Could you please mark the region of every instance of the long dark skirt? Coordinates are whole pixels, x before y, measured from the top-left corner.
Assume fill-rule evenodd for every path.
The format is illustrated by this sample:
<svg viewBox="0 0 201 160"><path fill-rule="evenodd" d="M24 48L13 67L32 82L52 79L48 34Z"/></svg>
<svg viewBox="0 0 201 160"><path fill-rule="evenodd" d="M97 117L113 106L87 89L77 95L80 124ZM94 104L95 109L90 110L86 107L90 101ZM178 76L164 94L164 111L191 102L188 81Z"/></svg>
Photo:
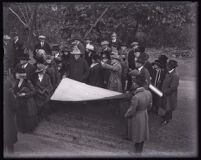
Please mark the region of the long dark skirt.
<svg viewBox="0 0 201 160"><path fill-rule="evenodd" d="M35 128L37 126L38 122L37 107L33 98L31 97L26 99L24 98L22 98L18 100L18 108L17 112L16 119L17 126L19 131L24 133L27 132L32 132Z"/></svg>

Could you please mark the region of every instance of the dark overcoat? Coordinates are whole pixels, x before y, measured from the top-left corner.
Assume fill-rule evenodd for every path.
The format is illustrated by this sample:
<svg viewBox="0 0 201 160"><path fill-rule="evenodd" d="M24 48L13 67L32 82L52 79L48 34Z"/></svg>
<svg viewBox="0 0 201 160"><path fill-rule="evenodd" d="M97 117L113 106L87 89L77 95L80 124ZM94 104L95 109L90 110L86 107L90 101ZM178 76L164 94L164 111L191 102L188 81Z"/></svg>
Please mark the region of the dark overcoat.
<svg viewBox="0 0 201 160"><path fill-rule="evenodd" d="M150 82L151 84L151 77L149 72L143 65L143 67L140 72L140 73L144 78L145 76L145 84L142 86L146 89L150 88L149 87Z"/></svg>
<svg viewBox="0 0 201 160"><path fill-rule="evenodd" d="M16 120L19 131L23 132L27 132L31 131L36 127L38 120L37 114L38 112L36 104L34 99L35 89L33 85L30 80L24 80L21 85L22 86L18 87L19 81L18 82L14 88L14 94L16 95L17 99L17 111ZM21 93L25 93L26 95L22 97L21 97L17 95Z"/></svg>
<svg viewBox="0 0 201 160"><path fill-rule="evenodd" d="M90 66L89 73L89 74L87 82L89 85L100 87L103 87L103 75L102 68L100 63L97 63L95 66L91 67Z"/></svg>
<svg viewBox="0 0 201 160"><path fill-rule="evenodd" d="M149 110L151 108L152 104L152 96L150 91L146 90L142 87L140 88L139 88L132 94L134 94L131 99L131 103L130 107L127 111L125 115L126 118L128 118L128 137L131 138L134 143L140 143L149 139L149 132L148 115L147 110Z"/></svg>
<svg viewBox="0 0 201 160"><path fill-rule="evenodd" d="M15 66L19 63L20 59L20 57L24 54L23 41L22 43L19 39L17 42L13 42L13 45L14 49L13 50L15 58L14 57L15 61Z"/></svg>
<svg viewBox="0 0 201 160"><path fill-rule="evenodd" d="M69 75L68 77L75 80L82 82L86 82L89 74L89 67L86 60L83 58L81 56L78 60L72 59L72 60L69 67L70 67L69 70Z"/></svg>
<svg viewBox="0 0 201 160"><path fill-rule="evenodd" d="M35 74L36 66L32 65L33 64L28 63L26 67L24 68L27 75L27 79L28 79L33 83L34 76ZM20 64L19 64L15 67L14 72L15 74L18 69L24 67Z"/></svg>
<svg viewBox="0 0 201 160"><path fill-rule="evenodd" d="M34 84L36 91L35 97L34 97L39 111L44 105L45 105L49 102L51 95L52 97L53 90L53 86L52 86L50 78L48 74L46 72L43 77L42 81L39 80L38 75L37 76L35 80Z"/></svg>
<svg viewBox="0 0 201 160"><path fill-rule="evenodd" d="M176 109L177 105L177 97L179 82L179 76L176 72L176 70L172 70L174 71L170 73L167 73L163 82L162 87L162 91L164 95L163 98L163 108L167 110L172 110L172 111Z"/></svg>
<svg viewBox="0 0 201 160"><path fill-rule="evenodd" d="M3 88L4 86L3 95L3 114L3 129L4 145L9 145L13 144L17 142L17 130L15 121L16 111L16 101L13 92L12 86L10 80L4 77L4 83Z"/></svg>

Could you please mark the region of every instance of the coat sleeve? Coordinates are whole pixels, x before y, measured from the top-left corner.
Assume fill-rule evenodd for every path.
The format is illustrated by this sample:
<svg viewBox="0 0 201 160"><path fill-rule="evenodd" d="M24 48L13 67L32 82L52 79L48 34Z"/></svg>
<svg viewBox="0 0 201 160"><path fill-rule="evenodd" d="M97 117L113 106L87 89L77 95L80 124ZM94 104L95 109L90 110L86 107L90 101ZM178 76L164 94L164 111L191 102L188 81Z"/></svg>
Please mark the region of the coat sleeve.
<svg viewBox="0 0 201 160"><path fill-rule="evenodd" d="M134 116L136 112L136 109L138 105L138 100L136 96L133 96L131 100L131 104L125 115L126 119L127 118Z"/></svg>
<svg viewBox="0 0 201 160"><path fill-rule="evenodd" d="M118 64L112 65L110 65L105 63L101 65L103 66L102 67L113 71L117 71L115 72L119 71L120 67Z"/></svg>
<svg viewBox="0 0 201 160"><path fill-rule="evenodd" d="M169 88L167 88L164 92L165 95L168 95L177 90L179 83L179 76L178 75L174 75L171 81Z"/></svg>
<svg viewBox="0 0 201 160"><path fill-rule="evenodd" d="M30 90L30 92L28 92L25 96L25 97L29 97L35 94L36 92L35 88L31 82L31 81L28 80L27 83L27 85Z"/></svg>

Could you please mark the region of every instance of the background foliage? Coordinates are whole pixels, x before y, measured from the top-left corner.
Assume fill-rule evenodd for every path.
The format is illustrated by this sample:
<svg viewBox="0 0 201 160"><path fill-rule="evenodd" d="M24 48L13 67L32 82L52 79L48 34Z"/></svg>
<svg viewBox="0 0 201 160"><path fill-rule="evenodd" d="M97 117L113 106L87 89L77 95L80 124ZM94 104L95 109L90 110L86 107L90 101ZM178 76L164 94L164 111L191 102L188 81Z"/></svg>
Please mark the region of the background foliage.
<svg viewBox="0 0 201 160"><path fill-rule="evenodd" d="M196 9L197 4L192 2L151 2L109 3L79 3L62 2L60 3L3 3L4 33L7 34L11 34L16 31L20 33L22 38L25 40L28 46L32 47L39 34L43 34L47 36L50 43L62 43L67 41L76 34L79 34L81 37L86 38L86 33L92 28L93 28L87 37L98 43L103 39L109 39L112 32L116 31L121 40L129 44L136 39L144 41L145 39L147 47L171 47L190 48L195 47L196 41ZM12 9L28 25L23 25L19 18L9 9ZM104 11L106 11L102 18L94 25L97 20Z"/></svg>

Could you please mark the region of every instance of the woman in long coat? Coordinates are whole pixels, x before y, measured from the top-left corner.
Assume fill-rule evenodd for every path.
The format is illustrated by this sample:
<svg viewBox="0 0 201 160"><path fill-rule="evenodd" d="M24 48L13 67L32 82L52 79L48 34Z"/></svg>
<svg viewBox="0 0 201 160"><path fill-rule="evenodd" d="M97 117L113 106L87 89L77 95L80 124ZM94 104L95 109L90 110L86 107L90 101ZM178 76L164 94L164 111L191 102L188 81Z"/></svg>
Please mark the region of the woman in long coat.
<svg viewBox="0 0 201 160"><path fill-rule="evenodd" d="M24 133L27 132L32 132L35 128L37 124L38 120L37 113L37 107L34 99L35 89L31 81L26 78L26 73L25 69L21 69L23 68L19 69L18 70L16 74L17 82L14 88L14 95L16 96L17 104L17 113L16 118L17 126L20 132Z"/></svg>
<svg viewBox="0 0 201 160"><path fill-rule="evenodd" d="M122 92L122 88L121 79L122 68L120 62L120 58L118 54L116 53L117 54L112 54L111 57L111 65L107 64L103 62L101 62L103 68L110 70L110 75L108 83L108 87L106 87L110 90L121 92Z"/></svg>
<svg viewBox="0 0 201 160"><path fill-rule="evenodd" d="M134 91L132 96L130 108L127 111L125 115L126 118L128 118L128 138L132 140L134 144L135 150L135 152L140 153L143 151L143 145L145 141L149 139L149 134L148 115L147 110L149 110L151 108L152 104L152 96L150 91L145 89L143 86L145 79L142 75L137 75L133 80L133 85L132 87Z"/></svg>
<svg viewBox="0 0 201 160"><path fill-rule="evenodd" d="M12 152L10 153L14 152L14 145L17 141L17 129L15 121L16 111L15 102L16 102L14 97L13 90L13 86L11 82L10 76L6 75L8 74L6 72L4 75L4 98L3 102L4 102L3 116L4 120L3 121L4 125L3 126L4 146L5 151Z"/></svg>

